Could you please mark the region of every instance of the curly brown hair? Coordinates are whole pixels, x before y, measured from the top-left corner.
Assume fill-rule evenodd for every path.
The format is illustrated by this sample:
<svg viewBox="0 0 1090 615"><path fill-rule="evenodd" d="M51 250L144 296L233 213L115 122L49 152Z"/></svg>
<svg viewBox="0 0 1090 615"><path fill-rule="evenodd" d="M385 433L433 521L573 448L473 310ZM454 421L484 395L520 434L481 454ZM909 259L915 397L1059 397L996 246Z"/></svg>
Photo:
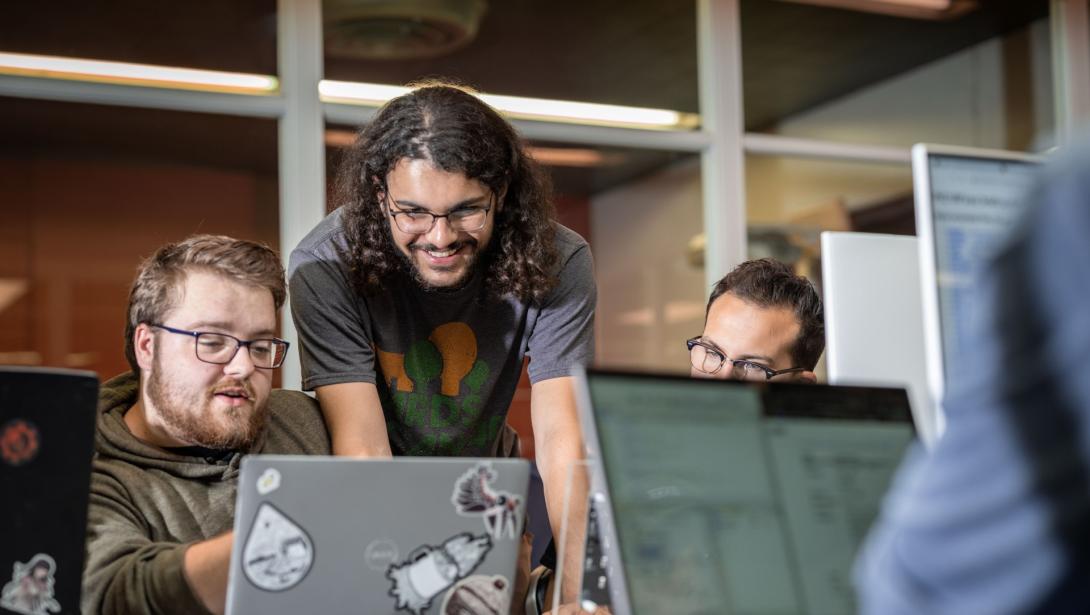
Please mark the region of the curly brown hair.
<svg viewBox="0 0 1090 615"><path fill-rule="evenodd" d="M347 246L342 255L349 268L356 291L365 297L379 293L394 276L406 274L411 266L395 248L386 214L380 202L388 174L401 159L427 160L442 171L460 173L485 185L495 195L506 195L496 214L494 236L481 260L486 293L495 297L514 295L523 301L539 303L555 284L557 252L553 241L556 233L550 184L534 160L527 155L522 139L496 111L463 88L444 83L429 83L386 103L369 124L362 128L341 163L334 201L343 208Z"/></svg>

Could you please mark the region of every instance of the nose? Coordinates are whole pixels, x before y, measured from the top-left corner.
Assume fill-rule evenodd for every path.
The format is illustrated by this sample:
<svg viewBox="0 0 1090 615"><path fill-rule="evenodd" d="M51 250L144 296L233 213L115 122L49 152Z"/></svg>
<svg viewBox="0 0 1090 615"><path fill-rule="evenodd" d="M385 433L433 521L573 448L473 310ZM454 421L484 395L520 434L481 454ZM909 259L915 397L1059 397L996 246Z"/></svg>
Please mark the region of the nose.
<svg viewBox="0 0 1090 615"><path fill-rule="evenodd" d="M439 248L444 248L452 243L457 239L458 233L452 229L448 218L445 217L441 218L436 218L432 227L425 236L427 242Z"/></svg>
<svg viewBox="0 0 1090 615"><path fill-rule="evenodd" d="M241 379L245 379L254 372L256 368L250 355L248 346L240 346L231 361L223 366L225 375L232 376Z"/></svg>

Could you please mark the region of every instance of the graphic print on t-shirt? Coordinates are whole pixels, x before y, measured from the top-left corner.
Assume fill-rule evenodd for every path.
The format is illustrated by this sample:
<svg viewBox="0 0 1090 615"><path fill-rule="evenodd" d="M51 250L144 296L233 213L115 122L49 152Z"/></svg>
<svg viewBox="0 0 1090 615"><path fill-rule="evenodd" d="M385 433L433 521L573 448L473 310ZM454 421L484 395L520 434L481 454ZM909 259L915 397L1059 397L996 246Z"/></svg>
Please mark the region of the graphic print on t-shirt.
<svg viewBox="0 0 1090 615"><path fill-rule="evenodd" d="M479 455L488 450L496 436L505 417L497 416L482 420L481 414L486 400L480 395L491 374L490 366L478 357L477 337L471 328L463 322L449 322L434 328L428 338L415 341L404 354L389 352L375 347L380 369L387 386L382 401L388 415L392 412L403 425L407 434L414 434L410 441L404 443L406 455L443 456ZM388 426L392 431L398 427Z"/></svg>

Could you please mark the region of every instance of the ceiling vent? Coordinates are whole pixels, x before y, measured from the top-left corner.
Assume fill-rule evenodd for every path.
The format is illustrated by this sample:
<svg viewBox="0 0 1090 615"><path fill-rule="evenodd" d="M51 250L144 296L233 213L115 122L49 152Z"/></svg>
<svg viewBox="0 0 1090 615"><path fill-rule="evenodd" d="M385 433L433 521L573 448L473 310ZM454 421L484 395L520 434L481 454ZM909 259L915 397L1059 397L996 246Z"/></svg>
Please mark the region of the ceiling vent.
<svg viewBox="0 0 1090 615"><path fill-rule="evenodd" d="M331 56L359 59L399 60L427 58L443 55L466 45L474 39L481 19L487 8L486 0L325 0L323 8L326 50Z"/></svg>

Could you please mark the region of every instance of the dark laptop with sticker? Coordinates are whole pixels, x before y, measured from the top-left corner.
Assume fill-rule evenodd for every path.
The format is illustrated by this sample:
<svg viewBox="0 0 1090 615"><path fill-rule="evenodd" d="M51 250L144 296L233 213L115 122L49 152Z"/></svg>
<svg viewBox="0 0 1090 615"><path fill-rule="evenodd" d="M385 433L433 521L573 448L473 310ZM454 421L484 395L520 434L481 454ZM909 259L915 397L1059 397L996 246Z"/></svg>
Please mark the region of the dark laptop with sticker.
<svg viewBox="0 0 1090 615"><path fill-rule="evenodd" d="M85 549L85 535L98 386L94 373L56 369L0 367L0 500L0 525L4 529L0 543L0 613L79 613L81 578Z"/></svg>
<svg viewBox="0 0 1090 615"><path fill-rule="evenodd" d="M530 464L522 459L414 458L374 460L328 457L250 456L242 462L227 601L228 615L281 613L366 614L505 614L509 612L523 527Z"/></svg>
<svg viewBox="0 0 1090 615"><path fill-rule="evenodd" d="M850 576L853 560L905 450L915 437L907 395L903 389L733 382L595 370L579 374L579 410L592 468L592 494L598 531L583 584L585 608L608 601L614 613L682 615L713 612L826 614L856 612Z"/></svg>

